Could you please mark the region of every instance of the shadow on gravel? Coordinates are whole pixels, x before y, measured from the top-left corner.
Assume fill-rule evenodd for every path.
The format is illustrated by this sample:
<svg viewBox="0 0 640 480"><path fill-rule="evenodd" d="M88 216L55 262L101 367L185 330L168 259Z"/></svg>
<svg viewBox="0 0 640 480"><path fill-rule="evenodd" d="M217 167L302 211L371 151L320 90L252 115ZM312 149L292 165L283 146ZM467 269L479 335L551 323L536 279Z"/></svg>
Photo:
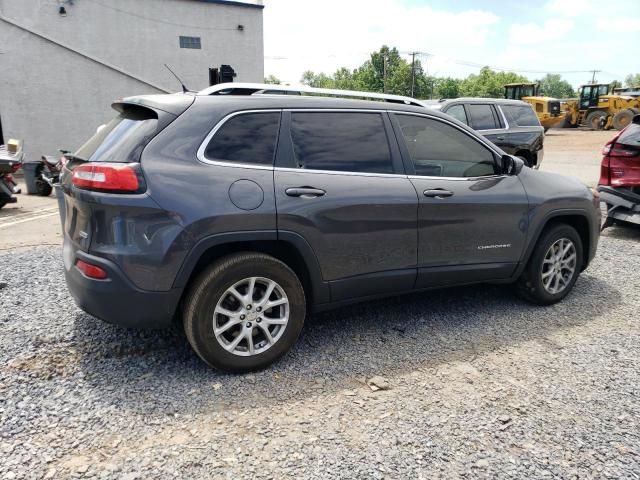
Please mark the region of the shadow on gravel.
<svg viewBox="0 0 640 480"><path fill-rule="evenodd" d="M631 224L630 222L626 224L616 224L612 226L605 229L602 235L602 240L606 242L606 237L610 237L622 240L640 240L640 225Z"/></svg>
<svg viewBox="0 0 640 480"><path fill-rule="evenodd" d="M358 379L375 375L395 376L422 367L434 367L442 363L458 360L469 360L485 352L544 337L556 330L587 323L615 306L620 300L619 292L606 283L586 273L581 276L571 295L562 303L549 307L536 307L520 301L505 286L480 286L429 292L366 303L315 316L308 321L297 344L289 355L267 370L248 375L227 375L209 369L192 353L180 328L163 331L129 330L111 326L80 313L74 321L77 370L81 371L88 393L95 401L146 413L195 413L205 410L249 407L264 402L284 402L357 386Z"/></svg>

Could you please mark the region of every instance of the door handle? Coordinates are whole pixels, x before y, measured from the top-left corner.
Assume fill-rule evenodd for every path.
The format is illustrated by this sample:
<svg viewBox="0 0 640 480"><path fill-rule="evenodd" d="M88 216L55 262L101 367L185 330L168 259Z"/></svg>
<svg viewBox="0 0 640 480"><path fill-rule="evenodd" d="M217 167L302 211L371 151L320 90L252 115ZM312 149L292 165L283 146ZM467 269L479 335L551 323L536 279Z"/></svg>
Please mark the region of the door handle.
<svg viewBox="0 0 640 480"><path fill-rule="evenodd" d="M423 191L423 195L426 197L435 198L441 198L450 197L454 195L454 193L448 190L437 188L435 189L428 189Z"/></svg>
<svg viewBox="0 0 640 480"><path fill-rule="evenodd" d="M505 140L505 137L503 136L498 136L497 135L496 140L502 141Z"/></svg>
<svg viewBox="0 0 640 480"><path fill-rule="evenodd" d="M322 196L327 192L324 190L311 187L296 187L294 188L287 188L285 191L286 195L293 197L300 197L307 198L318 197Z"/></svg>

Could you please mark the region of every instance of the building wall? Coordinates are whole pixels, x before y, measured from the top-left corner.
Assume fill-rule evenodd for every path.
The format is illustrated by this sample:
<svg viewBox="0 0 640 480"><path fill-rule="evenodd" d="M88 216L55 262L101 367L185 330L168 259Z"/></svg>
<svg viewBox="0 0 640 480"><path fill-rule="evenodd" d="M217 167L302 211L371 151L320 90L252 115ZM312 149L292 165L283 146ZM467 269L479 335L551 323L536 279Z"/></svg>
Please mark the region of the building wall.
<svg viewBox="0 0 640 480"><path fill-rule="evenodd" d="M263 78L263 38L261 9L190 0L74 0L72 4L65 4L67 17L58 14L58 0L0 0L0 115L5 141L10 137L24 140L27 160L37 159L42 154L55 154L58 148L77 149L102 124L115 115L109 106L116 99L127 96L180 90L179 84L162 64L168 63L191 90L198 90L208 86L208 68L226 64L232 65L237 73L236 81L261 82ZM179 35L201 37L202 49L179 49Z"/></svg>

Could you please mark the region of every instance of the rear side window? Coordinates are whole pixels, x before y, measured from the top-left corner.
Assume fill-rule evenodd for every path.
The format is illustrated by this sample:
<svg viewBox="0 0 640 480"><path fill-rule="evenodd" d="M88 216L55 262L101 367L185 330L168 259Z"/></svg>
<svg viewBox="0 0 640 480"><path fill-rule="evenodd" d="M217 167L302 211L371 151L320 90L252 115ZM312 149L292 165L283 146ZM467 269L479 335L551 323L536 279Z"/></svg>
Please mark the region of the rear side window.
<svg viewBox="0 0 640 480"><path fill-rule="evenodd" d="M280 119L280 112L267 112L265 113L249 113L237 115L231 118L220 127L210 140L205 150L205 157L210 160L267 165L273 164Z"/></svg>
<svg viewBox="0 0 640 480"><path fill-rule="evenodd" d="M374 173L392 173L393 169L390 151L382 118L379 113L322 112L293 112L291 122L291 136L296 164L298 168L306 169Z"/></svg>
<svg viewBox="0 0 640 480"><path fill-rule="evenodd" d="M138 162L144 148L157 132L158 128L158 121L156 113L150 109L142 107L133 106L125 108L122 113L105 125L99 128L95 135L88 140L75 154L79 158L92 162Z"/></svg>
<svg viewBox="0 0 640 480"><path fill-rule="evenodd" d="M495 117L493 107L487 104L469 104L468 106L470 117L472 127L477 130L485 130L501 128Z"/></svg>
<svg viewBox="0 0 640 480"><path fill-rule="evenodd" d="M500 108L502 109L509 123L520 127L531 126L540 126L539 120L531 107L524 105L502 105Z"/></svg>
<svg viewBox="0 0 640 480"><path fill-rule="evenodd" d="M456 119L468 125L468 122L466 114L463 105L455 105L451 107L444 113L446 113Z"/></svg>
<svg viewBox="0 0 640 480"><path fill-rule="evenodd" d="M632 123L625 128L620 135L616 141L616 143L632 146L640 149L640 125Z"/></svg>
<svg viewBox="0 0 640 480"><path fill-rule="evenodd" d="M495 175L495 163L493 153L478 141L450 125L439 121L419 116L405 115L397 115L398 122L417 175L451 177L471 177Z"/></svg>

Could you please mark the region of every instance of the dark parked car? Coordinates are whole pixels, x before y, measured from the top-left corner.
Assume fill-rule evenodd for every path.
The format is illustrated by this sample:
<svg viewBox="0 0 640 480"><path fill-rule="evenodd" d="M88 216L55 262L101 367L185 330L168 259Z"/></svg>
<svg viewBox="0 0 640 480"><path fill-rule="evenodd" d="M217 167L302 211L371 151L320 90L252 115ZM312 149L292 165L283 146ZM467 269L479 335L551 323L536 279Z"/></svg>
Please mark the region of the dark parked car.
<svg viewBox="0 0 640 480"><path fill-rule="evenodd" d="M118 115L69 158L61 177L65 203L63 256L68 287L80 308L105 321L130 327L164 327L181 317L190 345L207 364L230 371L245 371L265 367L288 351L300 333L307 313L374 298L433 288L482 282L514 283L521 296L537 304L551 304L565 297L595 254L600 227L599 212L592 191L576 180L523 167L522 160L508 155L461 122L398 97L382 97L386 102L299 95L212 95L203 93L143 96L115 102Z"/></svg>
<svg viewBox="0 0 640 480"><path fill-rule="evenodd" d="M471 127L509 154L515 155L523 159L528 167L539 168L543 158L544 129L530 104L517 100L482 98L459 98L451 100L445 100L428 106L442 111Z"/></svg>

